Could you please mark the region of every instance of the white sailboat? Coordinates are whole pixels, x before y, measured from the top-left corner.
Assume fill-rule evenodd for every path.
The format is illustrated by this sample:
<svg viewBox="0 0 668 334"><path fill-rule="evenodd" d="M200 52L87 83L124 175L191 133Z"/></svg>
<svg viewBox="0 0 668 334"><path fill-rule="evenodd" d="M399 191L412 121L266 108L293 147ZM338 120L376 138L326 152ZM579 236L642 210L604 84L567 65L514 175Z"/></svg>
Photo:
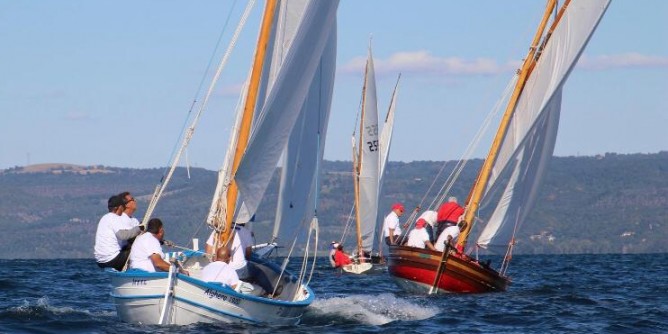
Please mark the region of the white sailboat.
<svg viewBox="0 0 668 334"><path fill-rule="evenodd" d="M353 133L352 145L353 157L353 169L355 201L356 251L353 257L354 263L341 267L345 272L360 274L372 270L375 264L379 264L383 262L379 252L373 253L378 222L378 204L385 167L389 156L394 121L394 117L399 79L394 89L383 127L379 136L379 126L375 72L371 48L369 48L365 71L358 137Z"/></svg>
<svg viewBox="0 0 668 334"><path fill-rule="evenodd" d="M506 290L512 279L505 274L512 256L516 234L525 221L536 198L536 194L553 152L560 115L563 86L609 5L610 0L565 0L560 7L555 0L548 0L545 11L523 64L511 81L512 93L504 97L506 107L490 149L467 200L460 233L454 246L448 243L444 252L440 252L403 246L390 246L388 270L398 284L405 290L429 294L441 292L476 293ZM505 255L498 270L492 269L489 263L476 258L481 248ZM468 238L473 237L472 226L480 222L487 222L474 245L467 247Z"/></svg>
<svg viewBox="0 0 668 334"><path fill-rule="evenodd" d="M336 13L338 1L297 0L285 1L268 0L265 9L253 65L243 100L243 108L239 110L224 165L221 169L208 220L216 232L218 245L227 245L231 239L235 221L248 220L256 211L282 154L285 154L280 201L291 201L294 210L282 215L277 232L286 229L297 230L300 225L308 231L306 251L318 224L315 212L318 175L333 89L336 48ZM139 271L111 272L113 290L111 294L121 320L132 323L185 325L197 322L240 322L282 325L298 323L307 306L314 300L314 293L308 286L308 252L303 255L302 272L296 275L286 271L287 261L280 266L257 256L250 260L270 279L275 287L282 285L282 292L275 298L261 297L235 290L222 284L201 281L201 268L209 262L208 257L196 250L173 253L191 276L176 273L173 265L169 273L160 272L150 273ZM186 134L181 150L176 154L168 177L157 189L147 211L146 221L155 206L194 130L199 114ZM311 274L315 264L313 259Z"/></svg>

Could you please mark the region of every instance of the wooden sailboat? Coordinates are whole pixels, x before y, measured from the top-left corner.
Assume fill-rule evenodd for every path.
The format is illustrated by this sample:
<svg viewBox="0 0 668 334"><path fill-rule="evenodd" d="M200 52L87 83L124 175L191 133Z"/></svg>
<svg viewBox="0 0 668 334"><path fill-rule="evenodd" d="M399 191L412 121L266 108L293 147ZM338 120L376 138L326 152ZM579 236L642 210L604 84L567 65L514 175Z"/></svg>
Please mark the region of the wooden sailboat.
<svg viewBox="0 0 668 334"><path fill-rule="evenodd" d="M563 85L607 8L610 0L567 0L559 7L555 0L549 0L544 14L524 62L514 78L514 90L510 96L498 130L491 147L467 200L460 234L455 245L447 245L444 253L401 246L390 246L388 270L397 283L408 291L427 293L449 292L478 293L482 292L505 291L511 282L506 273L513 249L516 234L532 207L538 187L552 155L558 127ZM499 269L492 269L488 263L470 256L472 250L484 249L506 255ZM479 216L486 224L473 247L467 244L474 223Z"/></svg>
<svg viewBox="0 0 668 334"><path fill-rule="evenodd" d="M357 139L353 133L353 168L355 203L356 251L353 257L353 263L342 267L343 271L356 274L373 271L374 266L384 262L378 251L374 254L373 250L375 243L374 241L378 224L378 204L385 167L388 159L392 136L398 84L398 80L395 86L382 130L379 136L379 127L375 75L371 47L369 50L365 70L364 83L362 93L362 106L360 114L359 134Z"/></svg>
<svg viewBox="0 0 668 334"><path fill-rule="evenodd" d="M281 228L293 228L306 225L308 242L317 231L315 212L318 168L322 159L323 145L333 89L336 48L336 12L339 1L281 1L269 0L266 5L252 68L243 99L243 107L239 110L223 168L219 171L219 178L207 221L216 231L218 246L226 247L232 240L235 221L248 221L256 211L282 154L288 157L282 168L289 178L301 177L291 183L296 187L281 193L289 193L299 208L281 222ZM279 325L296 324L315 297L308 285L308 256L304 256L303 271L297 275L286 271L287 259L282 266L256 256L249 260L270 280L275 288L272 298L259 296L201 280L201 268L209 262L207 255L195 250L171 254L191 275L182 275L172 268L169 273L160 272L150 273L139 271L111 272L113 289L112 294L119 316L123 321L146 324L168 324L185 325L197 322L240 322ZM170 176L199 119L198 114L172 164ZM168 181L164 181L156 190L145 219L149 217ZM297 151L300 157L299 171L291 158Z"/></svg>

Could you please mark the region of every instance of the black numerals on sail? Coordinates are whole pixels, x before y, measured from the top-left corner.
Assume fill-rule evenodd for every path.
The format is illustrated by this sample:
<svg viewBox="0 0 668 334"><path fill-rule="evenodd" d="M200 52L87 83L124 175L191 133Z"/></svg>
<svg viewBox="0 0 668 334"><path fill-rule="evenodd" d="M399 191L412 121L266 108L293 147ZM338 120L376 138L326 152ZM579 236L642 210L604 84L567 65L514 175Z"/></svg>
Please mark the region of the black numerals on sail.
<svg viewBox="0 0 668 334"><path fill-rule="evenodd" d="M368 141L367 144L370 152L373 152L378 150L378 140L373 140L375 141Z"/></svg>

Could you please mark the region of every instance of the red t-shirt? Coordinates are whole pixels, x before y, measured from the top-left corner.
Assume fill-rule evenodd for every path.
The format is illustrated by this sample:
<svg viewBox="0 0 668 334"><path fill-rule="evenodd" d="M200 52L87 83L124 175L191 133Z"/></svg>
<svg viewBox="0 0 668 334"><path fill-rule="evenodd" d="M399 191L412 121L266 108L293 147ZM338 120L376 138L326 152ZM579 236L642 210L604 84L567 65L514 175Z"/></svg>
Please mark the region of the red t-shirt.
<svg viewBox="0 0 668 334"><path fill-rule="evenodd" d="M437 217L437 221L440 222L444 221L457 222L459 218L464 212L464 208L455 202L448 202L441 205L438 210Z"/></svg>
<svg viewBox="0 0 668 334"><path fill-rule="evenodd" d="M351 264L352 262L348 256L346 255L341 251L337 250L334 255L335 267L340 267L344 265Z"/></svg>

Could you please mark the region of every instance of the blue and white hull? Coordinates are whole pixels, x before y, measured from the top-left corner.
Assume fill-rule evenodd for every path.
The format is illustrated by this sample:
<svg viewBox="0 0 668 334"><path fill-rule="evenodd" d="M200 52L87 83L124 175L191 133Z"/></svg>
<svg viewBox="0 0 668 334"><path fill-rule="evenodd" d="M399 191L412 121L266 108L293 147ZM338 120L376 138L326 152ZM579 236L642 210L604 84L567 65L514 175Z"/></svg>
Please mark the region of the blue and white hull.
<svg viewBox="0 0 668 334"><path fill-rule="evenodd" d="M111 296L115 303L118 315L122 321L132 323L178 325L186 325L198 322L255 323L266 323L276 325L291 325L299 323L301 317L314 298L312 290L306 286L297 284L297 278L285 272L281 281L283 286L281 295L274 299L238 292L229 287L216 283L205 282L199 279L200 266L197 262L195 266L186 267L192 276L175 274L170 282L169 273L162 272L152 273L141 271L132 271L122 272L110 271L113 289ZM281 268L272 263L259 260L255 264L265 273L277 278Z"/></svg>

